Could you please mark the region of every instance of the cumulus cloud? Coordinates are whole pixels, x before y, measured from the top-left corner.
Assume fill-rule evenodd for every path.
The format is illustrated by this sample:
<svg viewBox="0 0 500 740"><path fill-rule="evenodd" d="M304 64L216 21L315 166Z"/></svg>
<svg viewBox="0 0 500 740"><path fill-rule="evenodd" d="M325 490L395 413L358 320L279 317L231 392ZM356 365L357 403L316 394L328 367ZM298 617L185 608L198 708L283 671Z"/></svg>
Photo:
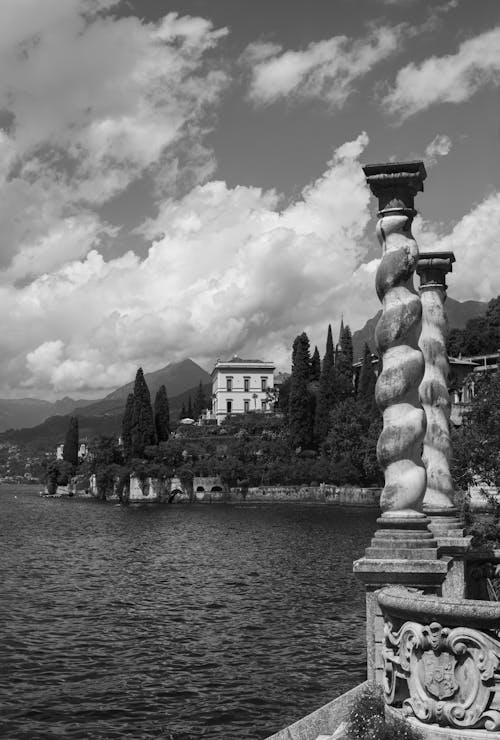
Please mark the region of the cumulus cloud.
<svg viewBox="0 0 500 740"><path fill-rule="evenodd" d="M449 136L438 133L426 148L424 156L425 162L428 167L433 166L437 162L439 157L447 156L452 148L452 142Z"/></svg>
<svg viewBox="0 0 500 740"><path fill-rule="evenodd" d="M500 81L500 27L496 27L462 43L455 54L439 57L433 56L419 64L411 63L398 72L394 87L383 100L383 105L391 112L404 119L437 103L460 103L469 99L480 89L487 86L499 87Z"/></svg>
<svg viewBox="0 0 500 740"><path fill-rule="evenodd" d="M45 0L42 14L37 0L4 0L0 10L0 108L5 127L0 132L0 214L3 226L0 244L0 268L10 266L9 275L37 274L72 260L100 244L103 234L110 231L95 215L102 204L124 191L133 181L147 173L155 177L167 160L174 161L180 146L189 162L189 150L195 152L193 164L204 178L210 170L212 153L202 147L205 111L217 100L228 78L206 58L228 30L214 28L209 20L170 13L155 23L147 23L136 17L117 17L109 13L118 0Z"/></svg>
<svg viewBox="0 0 500 740"><path fill-rule="evenodd" d="M291 98L297 100L316 98L324 100L332 107L341 107L353 90L353 82L368 73L376 64L396 51L403 31L403 26L375 28L366 38L358 40L339 35L326 40L311 43L306 49L298 51L285 50L279 45L267 43L254 43L249 46L243 56L243 60L249 68L251 73L249 96L255 103L262 104L272 103L282 98Z"/></svg>
<svg viewBox="0 0 500 740"><path fill-rule="evenodd" d="M500 227L500 192L489 195L466 214L453 228L450 233L444 234L432 225L417 218L414 230L421 250L453 251L456 258L452 274L448 277L449 293L458 300L467 300L471 299L487 301L498 294L498 275L500 271L500 258L492 245L496 244Z"/></svg>
<svg viewBox="0 0 500 740"><path fill-rule="evenodd" d="M358 159L369 141L365 133L337 149L321 177L304 188L300 199L279 211L280 195L254 187L230 187L218 180L196 186L183 197L164 201L157 218L145 225L145 234L153 241L145 259L131 252L119 257L106 259L96 250L22 287L0 287L0 309L5 321L0 346L5 363L0 369L0 390L4 393L9 381L26 385L35 394L87 393L93 395L131 379L139 365L152 369L189 356L210 367L215 357L240 352L273 360L283 367L288 367L291 343L298 332L306 328L314 342L324 343L328 321L338 321L343 310L355 327L377 303L368 267L360 267L365 251L361 245L368 220L370 197Z"/></svg>

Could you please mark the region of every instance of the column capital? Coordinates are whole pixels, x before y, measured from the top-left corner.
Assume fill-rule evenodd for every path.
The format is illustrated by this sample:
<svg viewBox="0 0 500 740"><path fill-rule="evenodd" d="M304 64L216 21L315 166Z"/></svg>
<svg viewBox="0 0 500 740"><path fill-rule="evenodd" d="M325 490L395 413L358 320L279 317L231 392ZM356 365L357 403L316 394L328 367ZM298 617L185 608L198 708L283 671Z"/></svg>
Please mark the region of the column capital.
<svg viewBox="0 0 500 740"><path fill-rule="evenodd" d="M420 288L431 287L441 287L446 288L446 274L452 271L452 264L456 261L453 251L448 251L434 252L430 251L428 252L420 252L417 264L416 271L420 278Z"/></svg>
<svg viewBox="0 0 500 740"><path fill-rule="evenodd" d="M364 165L363 170L368 184L374 196L378 199L379 213L385 213L393 211L409 211L409 215L414 215L414 198L417 193L424 190L423 183L427 176L423 161L410 161L408 162L394 162Z"/></svg>

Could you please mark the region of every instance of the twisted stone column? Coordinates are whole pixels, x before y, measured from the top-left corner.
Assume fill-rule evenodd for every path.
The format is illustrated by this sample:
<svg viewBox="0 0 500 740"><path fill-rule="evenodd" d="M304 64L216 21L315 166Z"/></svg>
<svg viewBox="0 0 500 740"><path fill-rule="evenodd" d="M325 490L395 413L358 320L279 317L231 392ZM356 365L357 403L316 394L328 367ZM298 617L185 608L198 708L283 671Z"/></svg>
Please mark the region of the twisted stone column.
<svg viewBox="0 0 500 740"><path fill-rule="evenodd" d="M427 425L423 451L423 459L427 472L427 485L424 500L424 510L430 514L445 514L454 513L453 496L453 488L449 466L451 451L449 424L451 404L447 387L449 366L446 348L447 320L444 309L444 303L446 299L446 274L452 270L452 264L455 260L453 252L420 253L417 268L417 272L420 277L420 293L422 304L422 329L419 342L425 361L425 373L419 389L420 397L427 418Z"/></svg>
<svg viewBox="0 0 500 740"><path fill-rule="evenodd" d="M427 419L427 428L424 441L423 460L427 473L427 484L423 506L424 511L430 518L429 528L434 533L443 552L457 556L467 549L470 538L463 538L463 526L453 502L453 486L449 465L452 450L450 436L450 413L451 405L447 387L449 366L446 349L447 319L444 308L446 297L446 274L451 271L455 258L452 252L427 252L420 254L417 269L420 279L420 292L423 310L421 334L419 344L425 358L425 372L419 391L421 400Z"/></svg>
<svg viewBox="0 0 500 740"><path fill-rule="evenodd" d="M384 252L376 277L377 294L383 305L382 314L377 326L375 337L378 350L382 358L382 370L377 381L375 397L378 405L383 414L384 425L377 447L378 460L385 473L385 485L381 498L382 520L396 519L406 526L413 522L420 528L425 516L421 508L426 488L426 472L421 458L426 425L425 414L420 402L418 389L424 373L424 358L418 346L421 323L421 302L413 286L413 276L418 260L418 248L411 231L412 222L416 212L413 207L415 194L422 190L426 172L422 162L367 165L364 169L370 189L379 200L379 220L377 224L377 236Z"/></svg>

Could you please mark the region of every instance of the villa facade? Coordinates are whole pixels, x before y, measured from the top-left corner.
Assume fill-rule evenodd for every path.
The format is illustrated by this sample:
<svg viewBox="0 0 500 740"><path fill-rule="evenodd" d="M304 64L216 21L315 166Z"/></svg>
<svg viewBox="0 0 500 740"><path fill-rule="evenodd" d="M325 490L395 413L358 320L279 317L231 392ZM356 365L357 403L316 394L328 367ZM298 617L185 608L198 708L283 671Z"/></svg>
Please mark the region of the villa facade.
<svg viewBox="0 0 500 740"><path fill-rule="evenodd" d="M252 412L268 413L273 410L274 371L275 367L274 363L257 360L245 360L235 356L226 362L218 359L211 374L212 382L212 417L220 424L227 416Z"/></svg>

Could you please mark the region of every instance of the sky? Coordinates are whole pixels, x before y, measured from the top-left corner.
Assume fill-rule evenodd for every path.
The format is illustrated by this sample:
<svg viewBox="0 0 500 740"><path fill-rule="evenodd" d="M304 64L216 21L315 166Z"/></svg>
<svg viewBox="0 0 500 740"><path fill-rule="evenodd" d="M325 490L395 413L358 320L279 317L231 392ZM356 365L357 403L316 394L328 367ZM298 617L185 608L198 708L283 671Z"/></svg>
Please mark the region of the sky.
<svg viewBox="0 0 500 740"><path fill-rule="evenodd" d="M329 322L337 333L341 317L356 331L379 309L373 282L381 251L374 233L376 204L364 181L363 163L423 158L428 174L412 230L421 249L453 249L457 260L448 282L451 297L487 301L500 293L500 4L495 0L211 0L4 0L0 4L0 226L0 397L97 398L132 379L140 365L147 373L188 356L210 371L216 359L237 355L275 362L278 370L289 370L292 339L304 330L323 355Z"/></svg>

